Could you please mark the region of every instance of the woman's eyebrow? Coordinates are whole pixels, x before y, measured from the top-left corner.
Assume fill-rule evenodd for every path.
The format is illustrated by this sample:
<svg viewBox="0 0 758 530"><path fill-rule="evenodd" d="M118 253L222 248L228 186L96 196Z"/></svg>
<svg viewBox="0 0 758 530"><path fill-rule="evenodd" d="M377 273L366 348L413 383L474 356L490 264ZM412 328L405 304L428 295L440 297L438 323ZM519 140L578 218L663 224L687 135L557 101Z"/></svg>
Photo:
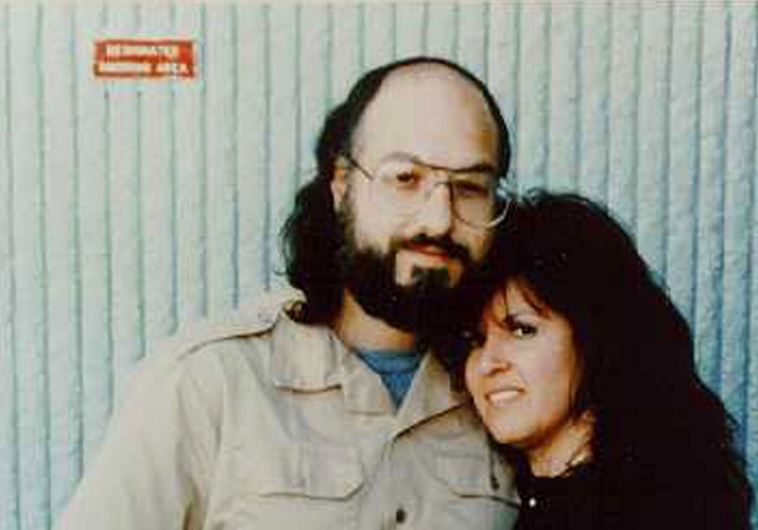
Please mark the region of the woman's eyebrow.
<svg viewBox="0 0 758 530"><path fill-rule="evenodd" d="M520 311L507 312L504 317L507 319L513 319L518 318L524 316L539 316L537 312L528 310L524 310Z"/></svg>

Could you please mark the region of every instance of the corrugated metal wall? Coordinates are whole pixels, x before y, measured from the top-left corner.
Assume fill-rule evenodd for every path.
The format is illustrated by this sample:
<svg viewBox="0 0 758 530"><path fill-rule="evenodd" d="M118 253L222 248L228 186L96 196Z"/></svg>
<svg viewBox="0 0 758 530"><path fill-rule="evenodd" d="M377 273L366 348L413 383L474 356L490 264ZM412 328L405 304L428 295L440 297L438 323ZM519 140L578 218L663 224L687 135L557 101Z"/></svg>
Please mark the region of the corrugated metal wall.
<svg viewBox="0 0 758 530"><path fill-rule="evenodd" d="M276 235L298 185L313 172L312 144L325 113L363 70L392 59L425 52L458 60L487 80L503 107L516 141L515 173L523 189L535 185L575 188L609 202L637 234L639 244L696 330L699 365L707 382L719 391L742 426L740 437L758 479L758 274L752 273L757 251L756 78L758 11L754 2L611 4L594 0L583 4L561 3L301 5L175 5L129 6L0 5L0 530L48 529L96 448L127 374L153 341L172 332L180 324L248 301L280 282ZM92 53L96 37L190 37L199 45L199 77L192 81L103 81L92 77Z"/></svg>

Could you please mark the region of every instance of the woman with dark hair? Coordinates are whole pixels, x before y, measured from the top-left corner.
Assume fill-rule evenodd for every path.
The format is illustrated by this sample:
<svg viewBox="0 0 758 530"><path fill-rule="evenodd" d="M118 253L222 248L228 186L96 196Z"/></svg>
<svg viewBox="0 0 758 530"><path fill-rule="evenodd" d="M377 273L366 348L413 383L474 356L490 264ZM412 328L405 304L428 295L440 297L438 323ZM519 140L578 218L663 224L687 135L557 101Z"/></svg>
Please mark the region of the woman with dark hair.
<svg viewBox="0 0 758 530"><path fill-rule="evenodd" d="M459 356L458 375L463 375L475 405L503 457L514 467L522 506L517 529L669 529L748 529L752 489L732 440L732 421L718 397L698 378L693 358L693 340L687 323L650 272L627 233L602 207L577 195L534 192L510 206L509 217L498 236L479 300L487 300L478 316L480 337L465 360Z"/></svg>

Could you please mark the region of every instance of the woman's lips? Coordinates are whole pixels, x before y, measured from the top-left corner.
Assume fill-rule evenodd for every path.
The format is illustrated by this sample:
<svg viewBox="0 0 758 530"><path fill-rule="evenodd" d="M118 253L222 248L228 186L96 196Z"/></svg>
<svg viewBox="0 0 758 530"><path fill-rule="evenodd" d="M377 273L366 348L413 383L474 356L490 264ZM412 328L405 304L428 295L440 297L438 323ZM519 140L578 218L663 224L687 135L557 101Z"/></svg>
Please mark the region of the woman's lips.
<svg viewBox="0 0 758 530"><path fill-rule="evenodd" d="M523 392L523 390L516 388L504 388L486 394L486 400L494 406L501 406L519 397Z"/></svg>

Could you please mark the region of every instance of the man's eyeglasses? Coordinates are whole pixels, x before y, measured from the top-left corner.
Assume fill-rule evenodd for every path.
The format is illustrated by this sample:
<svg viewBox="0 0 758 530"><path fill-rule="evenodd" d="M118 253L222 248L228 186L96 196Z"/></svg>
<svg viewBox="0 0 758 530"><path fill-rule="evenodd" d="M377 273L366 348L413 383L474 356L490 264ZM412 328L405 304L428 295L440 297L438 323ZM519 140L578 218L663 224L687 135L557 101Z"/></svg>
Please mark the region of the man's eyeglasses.
<svg viewBox="0 0 758 530"><path fill-rule="evenodd" d="M410 160L395 160L386 162L378 167L374 172L369 172L350 155L342 154L343 158L374 184L376 191L380 197L394 213L404 216L412 216L420 211L438 185L445 185L450 191L450 198L453 215L459 220L466 224L479 229L488 229L494 227L505 219L512 195L504 178L500 178L496 172L486 169L457 170L433 167Z"/></svg>

